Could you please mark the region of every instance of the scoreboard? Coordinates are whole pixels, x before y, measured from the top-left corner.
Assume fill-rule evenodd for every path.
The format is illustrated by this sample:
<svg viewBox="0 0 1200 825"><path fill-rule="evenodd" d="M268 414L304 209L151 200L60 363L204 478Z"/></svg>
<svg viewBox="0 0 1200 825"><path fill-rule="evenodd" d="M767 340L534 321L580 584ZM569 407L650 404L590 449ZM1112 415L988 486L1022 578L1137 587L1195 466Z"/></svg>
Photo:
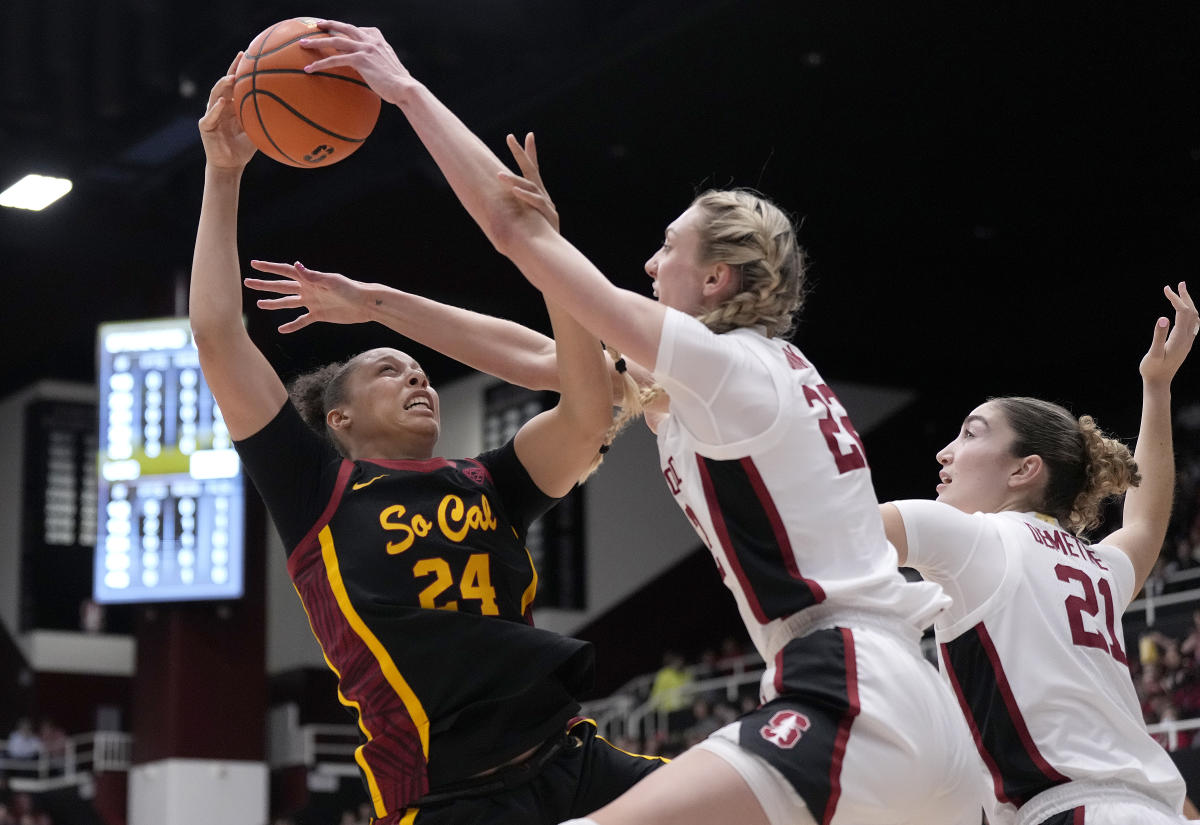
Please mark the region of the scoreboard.
<svg viewBox="0 0 1200 825"><path fill-rule="evenodd" d="M158 320L101 324L98 334L99 430L98 453L98 536L95 550L93 596L101 604L237 598L243 595L244 489L240 464L224 421L203 377L187 319Z"/></svg>

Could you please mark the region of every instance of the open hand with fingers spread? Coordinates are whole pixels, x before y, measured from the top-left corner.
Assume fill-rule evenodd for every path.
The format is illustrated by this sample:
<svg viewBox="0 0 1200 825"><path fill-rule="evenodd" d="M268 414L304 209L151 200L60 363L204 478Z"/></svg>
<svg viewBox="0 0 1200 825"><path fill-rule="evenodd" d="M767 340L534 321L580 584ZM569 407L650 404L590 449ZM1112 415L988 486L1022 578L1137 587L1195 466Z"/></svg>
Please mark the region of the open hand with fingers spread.
<svg viewBox="0 0 1200 825"><path fill-rule="evenodd" d="M305 309L304 313L296 318L279 326L278 331L282 333L295 332L315 322L350 324L369 322L364 285L340 274L309 270L299 262L291 265L252 259L251 266L256 270L281 276L281 279L244 278L244 285L250 289L285 296L280 298L265 298L257 300L257 307L268 310Z"/></svg>
<svg viewBox="0 0 1200 825"><path fill-rule="evenodd" d="M1190 296L1185 282L1179 282L1177 293L1168 286L1164 287L1164 293L1175 309L1174 328L1166 317L1161 317L1157 320L1151 347L1140 363L1140 370L1143 380L1148 384L1169 384L1189 353L1200 330L1200 320L1194 300Z"/></svg>
<svg viewBox="0 0 1200 825"><path fill-rule="evenodd" d="M238 52L226 74L216 82L210 93L205 113L198 124L202 142L209 166L221 169L242 169L256 153L256 148L245 133L236 112L232 95L236 71L243 52Z"/></svg>

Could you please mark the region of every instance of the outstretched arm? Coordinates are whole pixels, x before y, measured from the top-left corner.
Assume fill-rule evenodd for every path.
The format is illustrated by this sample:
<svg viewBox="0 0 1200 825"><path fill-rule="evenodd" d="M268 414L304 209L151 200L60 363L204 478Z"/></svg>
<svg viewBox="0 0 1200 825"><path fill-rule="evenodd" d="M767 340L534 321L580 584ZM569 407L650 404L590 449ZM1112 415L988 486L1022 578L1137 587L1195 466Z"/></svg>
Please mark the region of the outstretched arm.
<svg viewBox="0 0 1200 825"><path fill-rule="evenodd" d="M1122 550L1132 561L1136 577L1134 593L1140 590L1153 567L1165 539L1173 501L1175 474L1171 420L1171 381L1190 351L1200 326L1196 307L1184 283L1180 282L1178 294L1168 287L1163 290L1175 309L1174 329L1166 317L1158 318L1150 348L1139 366L1143 383L1141 424L1134 454L1142 479L1140 485L1127 491L1123 511L1122 526L1103 541Z"/></svg>
<svg viewBox="0 0 1200 825"><path fill-rule="evenodd" d="M272 367L251 340L242 321L242 299L236 241L238 200L242 172L256 150L243 131L233 109L232 89L240 52L226 75L215 83L199 127L206 155L205 182L191 274L189 316L204 375L233 439L243 439L255 433L270 421L286 401L287 392Z"/></svg>
<svg viewBox="0 0 1200 825"><path fill-rule="evenodd" d="M654 368L665 308L652 300L612 285L582 254L560 236L536 210L527 209L503 176L503 164L462 122L407 71L377 29L357 27L333 21L322 21L318 26L332 35L319 41L321 48L336 48L340 53L317 60L307 68L311 71L347 66L354 68L382 98L400 107L469 213L500 252L508 256L537 288L577 318L594 334L650 369Z"/></svg>
<svg viewBox="0 0 1200 825"><path fill-rule="evenodd" d="M292 333L316 322L347 323L377 322L417 342L473 368L523 387L536 390L559 390L555 360L554 340L520 324L438 302L381 284L359 282L342 275L307 269L302 263L287 264L253 260L249 264L257 270L282 277L278 279L245 278L244 283L249 288L286 297L258 299L257 307L270 310L303 308L305 313L277 327L281 333Z"/></svg>
<svg viewBox="0 0 1200 825"><path fill-rule="evenodd" d="M288 264L251 260L252 268L281 277L276 279L244 278L247 288L284 297L258 299L257 307L270 310L304 310L301 315L277 327L281 333L295 332L317 322L354 324L374 321L477 370L531 390L561 390L554 339L514 322L445 304L383 285L359 282L339 274L310 270L300 263ZM560 218L538 174L536 142L532 133L528 133L523 147L511 134L506 140L518 163L527 158L529 178L505 172L501 175L516 197L537 209L557 232ZM627 404L625 381L616 369L610 369L614 404ZM639 386L648 386L654 381L648 371L626 358L627 369Z"/></svg>

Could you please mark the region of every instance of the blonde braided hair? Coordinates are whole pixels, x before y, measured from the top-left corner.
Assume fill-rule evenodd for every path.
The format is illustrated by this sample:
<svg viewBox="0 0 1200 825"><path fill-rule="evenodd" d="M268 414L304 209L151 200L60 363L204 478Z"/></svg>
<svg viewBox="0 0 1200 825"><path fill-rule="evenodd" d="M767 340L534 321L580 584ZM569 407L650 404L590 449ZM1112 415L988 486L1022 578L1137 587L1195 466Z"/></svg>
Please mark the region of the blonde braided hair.
<svg viewBox="0 0 1200 825"><path fill-rule="evenodd" d="M723 262L733 267L740 279L739 291L718 307L700 316L699 320L716 333L724 333L740 327L762 326L768 336L786 336L793 328L795 315L802 305L805 270L804 252L798 244L792 219L771 201L747 189L708 190L692 201L704 217L700 227L700 261L707 263Z"/></svg>

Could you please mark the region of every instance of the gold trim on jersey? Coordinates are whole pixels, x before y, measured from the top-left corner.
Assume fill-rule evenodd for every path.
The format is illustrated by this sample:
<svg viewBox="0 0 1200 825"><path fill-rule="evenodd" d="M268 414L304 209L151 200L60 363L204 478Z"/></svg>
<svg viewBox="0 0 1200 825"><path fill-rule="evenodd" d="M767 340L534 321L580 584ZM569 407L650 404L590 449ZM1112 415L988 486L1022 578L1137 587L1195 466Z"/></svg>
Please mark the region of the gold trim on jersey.
<svg viewBox="0 0 1200 825"><path fill-rule="evenodd" d="M409 808L408 810L398 823L398 825L413 825L420 808Z"/></svg>
<svg viewBox="0 0 1200 825"><path fill-rule="evenodd" d="M615 750L628 756L650 760L657 760L669 765L671 760L665 757L648 755L629 752L613 744L604 737L596 733L595 738L603 742L607 745ZM584 717L575 724L588 724L598 730L598 725L593 719Z"/></svg>
<svg viewBox="0 0 1200 825"><path fill-rule="evenodd" d="M420 738L423 754L428 761L429 751L429 721L420 701L399 671L386 649L359 616L351 603L342 578L330 528L327 524L319 533L320 544L329 582L341 611L354 631L366 645L377 661L386 680L400 698L411 718ZM360 759L361 746L356 751L356 760Z"/></svg>
<svg viewBox="0 0 1200 825"><path fill-rule="evenodd" d="M532 604L536 596L537 588L539 579L537 570L529 550L525 548L529 561L532 577L529 585L522 596L520 610L521 615L524 616L528 607Z"/></svg>
<svg viewBox="0 0 1200 825"><path fill-rule="evenodd" d="M355 751L355 759L362 770L367 781L369 792L376 817L384 817L387 813L378 784L370 768L361 756L361 747ZM310 628L321 650L324 661L337 678L340 686L341 674L329 658L312 624L311 616L297 587L293 581L293 588L296 592L309 623ZM359 727L369 743L374 738L363 722L360 705L344 696L339 686L337 694L340 703L347 707L351 707L355 709Z"/></svg>

